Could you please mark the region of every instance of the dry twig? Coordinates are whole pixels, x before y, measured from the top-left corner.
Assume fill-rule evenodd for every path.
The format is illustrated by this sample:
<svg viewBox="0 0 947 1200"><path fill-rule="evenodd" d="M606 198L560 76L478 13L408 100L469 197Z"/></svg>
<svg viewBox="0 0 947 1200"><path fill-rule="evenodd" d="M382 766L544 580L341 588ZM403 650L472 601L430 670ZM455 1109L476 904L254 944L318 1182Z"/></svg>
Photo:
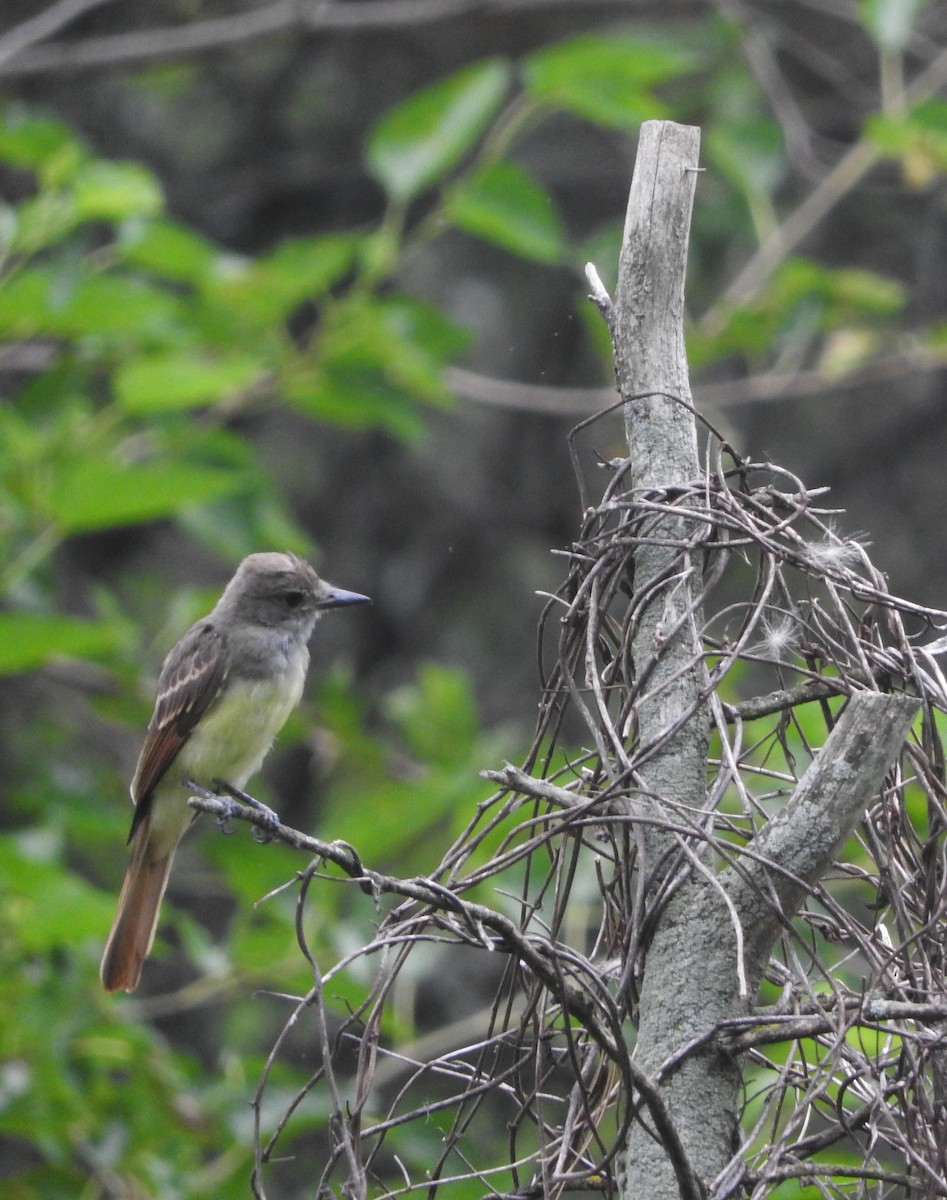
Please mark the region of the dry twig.
<svg viewBox="0 0 947 1200"><path fill-rule="evenodd" d="M670 1149L682 1195L697 1197L701 1191L655 1085L629 1057L624 1030L635 1021L635 988L651 926L690 862L759 869L752 842L793 789L853 691L904 691L918 698L928 715L912 734L900 768L870 806L844 862L832 876L807 888L801 917L772 910L783 931L763 987L782 989L777 1010L762 1008L705 1035L733 1053L749 1052L746 1141L714 1195L730 1195L740 1182L757 1198L785 1177L818 1178L829 1196L841 1171L813 1156L858 1145L863 1165L848 1178L922 1181L932 1194L947 1194L941 1150L940 1032L947 1018L942 945L947 868L940 715L947 707L941 675L918 646L947 624L947 616L892 597L861 545L836 533L835 518L789 472L738 459L712 438L706 474L688 485L638 496L623 490L623 464L611 464L609 481L570 550L567 578L543 613L546 671L537 737L524 765L485 773L500 786L430 876L401 880L366 867L352 848L280 827L275 836L315 858L300 876L302 906L329 862L372 895L383 910L372 940L326 971L315 967L310 993L292 999L288 1029L313 1008L324 1031L322 1065L273 1128L259 1128L257 1192L310 1091L328 1087L339 1150L325 1166L323 1185L345 1183L351 1194L413 1195L471 1177L501 1195L559 1194L578 1186L611 1190L615 1155L629 1121L644 1120ZM628 808L656 746L637 741L635 713L650 684L629 669L641 597L628 587L637 548L664 512L685 513L700 530L702 634L709 685L727 701L718 707L709 792L717 799L713 812ZM493 951L499 988L494 1008L471 1041L414 1062L393 1096L372 1083L380 1060L397 1051L379 1031L398 978L421 946L436 952L448 943ZM451 1117L431 1178L383 1169L385 1142L437 1113ZM357 1011L341 1013L331 1003L331 981L367 958L377 963L374 985ZM643 864L634 855L635 831L643 820L659 827L682 849L679 865ZM519 901L482 902L483 884L516 888ZM497 1158L496 1104L511 1133L505 1164ZM194 806L219 815L224 802L195 798ZM576 717L587 724L589 750L577 738ZM694 556L691 533L676 552ZM247 809L238 818L261 825L261 816ZM790 1052L766 1057L773 1044Z"/></svg>

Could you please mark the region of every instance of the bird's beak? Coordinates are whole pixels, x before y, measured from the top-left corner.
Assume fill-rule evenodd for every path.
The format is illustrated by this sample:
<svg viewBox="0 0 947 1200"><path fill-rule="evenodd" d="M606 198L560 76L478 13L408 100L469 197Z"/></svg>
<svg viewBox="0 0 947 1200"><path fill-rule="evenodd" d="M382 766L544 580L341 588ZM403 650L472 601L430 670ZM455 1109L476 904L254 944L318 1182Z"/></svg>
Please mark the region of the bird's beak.
<svg viewBox="0 0 947 1200"><path fill-rule="evenodd" d="M323 609L361 603L371 603L370 597L361 594L348 591L338 588L332 587L326 597L319 601L317 607Z"/></svg>

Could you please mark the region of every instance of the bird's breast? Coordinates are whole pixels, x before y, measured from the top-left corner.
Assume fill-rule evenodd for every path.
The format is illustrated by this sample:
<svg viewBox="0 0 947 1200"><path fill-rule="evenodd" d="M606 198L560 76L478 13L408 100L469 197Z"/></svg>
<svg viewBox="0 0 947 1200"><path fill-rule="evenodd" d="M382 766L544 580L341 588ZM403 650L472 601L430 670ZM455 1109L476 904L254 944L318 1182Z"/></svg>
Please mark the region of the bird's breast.
<svg viewBox="0 0 947 1200"><path fill-rule="evenodd" d="M303 659L289 664L271 677L242 677L236 673L230 676L220 694L200 720L178 756L178 763L182 776L209 786L218 778L240 788L258 771L275 737L300 699L305 679L307 661Z"/></svg>

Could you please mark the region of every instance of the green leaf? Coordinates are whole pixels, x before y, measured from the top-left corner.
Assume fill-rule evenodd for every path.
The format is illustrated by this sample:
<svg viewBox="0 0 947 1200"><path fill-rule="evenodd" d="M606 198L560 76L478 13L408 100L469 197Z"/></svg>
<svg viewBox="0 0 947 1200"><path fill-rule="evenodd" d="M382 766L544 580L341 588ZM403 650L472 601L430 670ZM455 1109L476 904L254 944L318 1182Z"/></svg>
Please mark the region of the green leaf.
<svg viewBox="0 0 947 1200"><path fill-rule="evenodd" d="M826 306L826 328L855 316L889 318L900 312L907 300L906 288L898 281L867 270L856 268L829 269L807 259L797 258L786 261L776 274L774 299L777 307L787 307L805 298L818 297Z"/></svg>
<svg viewBox="0 0 947 1200"><path fill-rule="evenodd" d="M464 672L431 663L419 667L416 684L403 687L391 694L388 704L389 715L400 727L412 754L428 764L453 767L469 758L476 743L478 728L477 709L469 678Z"/></svg>
<svg viewBox="0 0 947 1200"><path fill-rule="evenodd" d="M169 220L159 218L142 222L129 222L123 225L116 250L122 261L149 271L166 279L197 284L210 274L220 253L215 246L193 230Z"/></svg>
<svg viewBox="0 0 947 1200"><path fill-rule="evenodd" d="M432 399L439 400L444 397L439 383L441 366L458 355L469 345L470 336L468 331L451 320L435 307L401 295L393 295L380 302L376 308L386 335L389 355L395 360L391 365L393 371L397 374L402 356L411 357L411 351L422 354L427 362L432 364L429 375L433 386Z"/></svg>
<svg viewBox="0 0 947 1200"><path fill-rule="evenodd" d="M48 310L51 330L74 336L92 334L97 336L126 335L140 342L153 338L163 340L174 335L179 329L180 303L175 296L142 280L131 279L117 275L102 275L81 278L74 290L54 293Z"/></svg>
<svg viewBox="0 0 947 1200"><path fill-rule="evenodd" d="M466 344L465 334L434 309L403 297L392 297L382 301L358 297L329 311L320 333L318 348L324 363L359 365L378 368L395 379L404 379L406 370L413 378L417 373L415 368L407 368L407 361L423 359L428 365L425 390L439 397L442 393L438 381L440 364Z"/></svg>
<svg viewBox="0 0 947 1200"><path fill-rule="evenodd" d="M203 466L185 466L124 465L111 462L82 460L65 466L53 481L50 497L50 516L63 533L77 533L169 517L191 506L211 500L236 489L240 484L240 477L235 473Z"/></svg>
<svg viewBox="0 0 947 1200"><path fill-rule="evenodd" d="M441 831L459 811L471 811L479 797L472 795L471 778L476 772L470 767L462 776L446 778L440 773L433 779L418 778L407 782L395 780L376 790L359 790L360 803L340 788L328 803L325 819L334 836L354 843L366 862L398 864L397 870L422 870L422 847L433 837L441 838Z"/></svg>
<svg viewBox="0 0 947 1200"><path fill-rule="evenodd" d="M86 938L100 937L111 908L111 899L75 875L66 872L58 862L51 861L42 839L25 835L0 837L0 862L5 892L15 908L18 950L31 954L46 954L58 947L74 945Z"/></svg>
<svg viewBox="0 0 947 1200"><path fill-rule="evenodd" d="M497 162L484 168L453 190L446 206L446 216L465 231L528 259L546 263L560 262L564 252L563 230L551 197L536 181L517 165L509 162Z"/></svg>
<svg viewBox="0 0 947 1200"><path fill-rule="evenodd" d="M353 428L385 427L402 437L418 433L417 402L448 404L451 397L443 379L443 363L466 345L466 334L432 307L397 296L381 301L361 297L328 310L317 345L318 356L295 356L284 363L281 385L285 396L311 416Z"/></svg>
<svg viewBox="0 0 947 1200"><path fill-rule="evenodd" d="M869 117L865 124L865 135L885 152L886 156L901 162L906 182L917 188L927 187L940 175L947 172L947 101L931 96L908 114L893 115L879 114Z"/></svg>
<svg viewBox="0 0 947 1200"><path fill-rule="evenodd" d="M694 55L680 48L640 38L586 35L532 54L524 61L524 75L527 92L538 101L566 109L583 118L608 127L622 129L636 128L644 119L665 116L665 107L649 93L653 86L687 73L694 68Z"/></svg>
<svg viewBox="0 0 947 1200"><path fill-rule="evenodd" d="M19 121L11 119L0 125L0 159L35 172L41 185L37 194L18 205L14 248L24 254L31 254L60 240L77 225L88 220L115 221L154 214L162 209L164 201L161 191L152 174L140 164L91 159L84 148L65 127L55 122L32 118Z"/></svg>
<svg viewBox="0 0 947 1200"><path fill-rule="evenodd" d="M0 125L0 159L18 167L36 172L46 187L60 186L69 178L85 158L87 152L65 124L49 119L29 116L25 117L8 113Z"/></svg>
<svg viewBox="0 0 947 1200"><path fill-rule="evenodd" d="M277 295L284 311L306 300L318 299L351 270L361 238L352 235L333 234L291 239L282 242L269 254L257 260L256 265L262 274L262 282Z"/></svg>
<svg viewBox="0 0 947 1200"><path fill-rule="evenodd" d="M53 656L96 657L107 653L118 646L120 639L119 631L107 624L90 622L63 616L21 612L0 612L0 675L36 669Z"/></svg>
<svg viewBox="0 0 947 1200"><path fill-rule="evenodd" d="M57 121L38 117L26 117L18 119L5 114L5 119L0 125L0 159L17 167L35 170L52 155L74 142L73 136L65 125Z"/></svg>
<svg viewBox="0 0 947 1200"><path fill-rule="evenodd" d="M935 322L928 327L924 334L922 341L923 345L931 349L947 361L947 322Z"/></svg>
<svg viewBox="0 0 947 1200"><path fill-rule="evenodd" d="M510 84L511 67L499 58L477 63L414 95L386 115L374 128L367 143L367 159L369 167L395 201L406 203L453 169L472 148L498 111Z"/></svg>
<svg viewBox="0 0 947 1200"><path fill-rule="evenodd" d="M771 354L784 336L812 336L817 332L871 328L876 323L890 320L902 310L907 298L905 288L900 282L867 270L852 268L830 269L808 259L794 258L784 263L777 269L768 285L750 304L732 309L722 330L705 342L697 329L693 330L689 342L689 352L695 363L704 363L727 354L741 353L753 356Z"/></svg>
<svg viewBox="0 0 947 1200"><path fill-rule="evenodd" d="M79 224L81 219L76 207L75 198L71 192L51 189L40 192L37 196L22 203L15 210L15 222L11 246L17 252L24 255L31 255L61 240Z"/></svg>
<svg viewBox="0 0 947 1200"><path fill-rule="evenodd" d="M117 398L125 410L138 415L183 410L215 403L247 388L261 375L263 368L259 360L248 355L236 355L225 358L214 358L196 353L180 353L170 352L131 359L117 369L112 383Z"/></svg>
<svg viewBox="0 0 947 1200"><path fill-rule="evenodd" d="M60 275L45 267L18 271L0 285L0 332L17 338L49 334L70 337L93 335L98 338L127 336L139 343L151 339L165 340L178 331L181 307L178 298L144 281L117 275Z"/></svg>
<svg viewBox="0 0 947 1200"><path fill-rule="evenodd" d="M77 211L81 219L118 221L132 216L152 216L161 212L164 206L163 193L152 173L138 163L97 160L84 164L77 173L73 183Z"/></svg>
<svg viewBox="0 0 947 1200"><path fill-rule="evenodd" d="M228 260L207 281L201 292L209 310L213 308L218 316L252 332L263 331L270 334L306 301L317 302L352 269L362 238L343 234L294 239L283 242L270 254L251 261Z"/></svg>
<svg viewBox="0 0 947 1200"><path fill-rule="evenodd" d="M403 439L416 437L422 432L423 426L413 399L391 384L380 369L371 365L341 362L323 369L301 363L285 375L281 390L287 401L311 418L343 428L360 430L374 428L382 428Z"/></svg>
<svg viewBox="0 0 947 1200"><path fill-rule="evenodd" d="M908 125L929 134L936 134L942 137L947 137L947 101L939 97L929 97L913 109L908 120Z"/></svg>

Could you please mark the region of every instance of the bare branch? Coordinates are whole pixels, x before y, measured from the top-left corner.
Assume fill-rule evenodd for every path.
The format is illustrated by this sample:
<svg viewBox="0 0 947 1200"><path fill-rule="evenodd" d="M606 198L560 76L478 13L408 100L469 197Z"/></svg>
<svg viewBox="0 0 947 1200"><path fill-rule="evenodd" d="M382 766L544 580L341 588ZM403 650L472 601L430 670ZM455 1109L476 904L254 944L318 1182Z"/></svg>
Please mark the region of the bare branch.
<svg viewBox="0 0 947 1200"><path fill-rule="evenodd" d="M277 0L235 15L188 22L182 25L87 38L35 47L35 42L57 31L79 12L110 0L64 0L34 22L38 29L57 10L77 10L64 20L48 20L48 28L38 36L30 36L0 64L0 77L15 78L53 71L74 71L130 65L208 52L284 31L389 29L458 18L470 13L524 11L535 8L545 9L593 2L589 0L373 0L371 5L327 0Z"/></svg>
<svg viewBox="0 0 947 1200"><path fill-rule="evenodd" d="M112 0L59 0L43 12L8 31L0 39L0 74L7 62L38 42L58 32L80 16Z"/></svg>
<svg viewBox="0 0 947 1200"><path fill-rule="evenodd" d="M820 752L785 805L750 843L756 857L740 867L739 878L731 877L729 889L758 944L757 953L768 947L778 913L794 913L802 899L802 887L793 878L809 883L821 877L883 781L906 736L919 707L916 697L859 692L852 697ZM771 862L781 870L775 873L763 864Z"/></svg>
<svg viewBox="0 0 947 1200"><path fill-rule="evenodd" d="M462 900L456 892L426 878L400 879L364 867L354 849L345 842L326 842L279 823L275 826L265 813L220 797L194 795L188 800L191 807L226 820L233 818L255 825L272 838L338 866L351 878L376 896L391 894L426 905L433 909L460 917L469 932L473 931L475 943L482 944L476 932L481 927L491 930L500 941L488 943L487 948L514 952L560 999L564 1006L581 1019L589 1021L590 1029L609 1054L617 1054L613 1035L601 1027L599 1019L582 994L573 989L566 992L543 952L542 945L527 938L512 920L483 905ZM454 924L450 927L464 939L463 926Z"/></svg>
<svg viewBox="0 0 947 1200"><path fill-rule="evenodd" d="M804 239L880 160L883 152L880 146L866 136L854 143L797 207L773 231L739 273L720 300L722 304L744 301L757 292L774 268L792 254ZM912 106L930 96L939 94L947 80L947 50L943 50L912 82L905 90L905 105ZM718 318L716 311L705 318L705 324L710 328Z"/></svg>

